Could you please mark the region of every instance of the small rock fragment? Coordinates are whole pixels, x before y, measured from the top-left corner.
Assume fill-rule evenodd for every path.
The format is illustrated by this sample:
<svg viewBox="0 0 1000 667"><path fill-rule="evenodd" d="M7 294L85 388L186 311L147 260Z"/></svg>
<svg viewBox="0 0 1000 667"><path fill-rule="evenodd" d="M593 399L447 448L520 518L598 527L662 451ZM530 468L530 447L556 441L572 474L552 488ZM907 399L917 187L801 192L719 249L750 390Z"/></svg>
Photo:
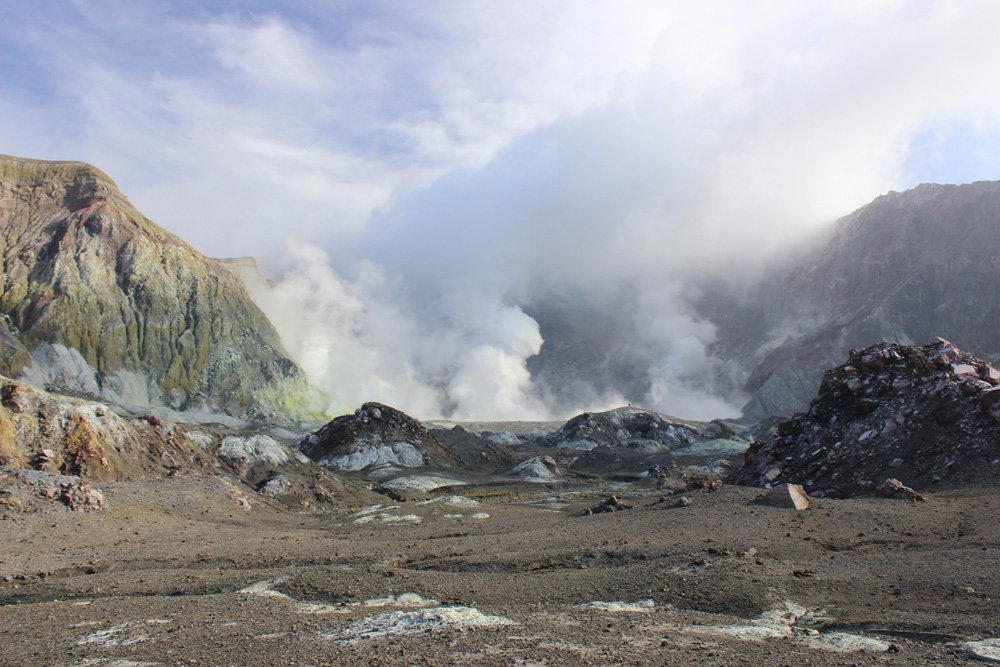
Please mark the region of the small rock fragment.
<svg viewBox="0 0 1000 667"><path fill-rule="evenodd" d="M979 395L979 400L981 408L985 410L989 410L995 406L1000 400L1000 385L983 390Z"/></svg>
<svg viewBox="0 0 1000 667"><path fill-rule="evenodd" d="M612 496L602 501L593 507L585 510L584 514L589 515L623 510L635 508L637 504L619 500L616 496Z"/></svg>
<svg viewBox="0 0 1000 667"><path fill-rule="evenodd" d="M884 481L876 488L875 492L876 496L884 498L892 498L905 499L917 502L922 502L927 500L924 496L913 489L904 485L898 480L894 478L889 478Z"/></svg>

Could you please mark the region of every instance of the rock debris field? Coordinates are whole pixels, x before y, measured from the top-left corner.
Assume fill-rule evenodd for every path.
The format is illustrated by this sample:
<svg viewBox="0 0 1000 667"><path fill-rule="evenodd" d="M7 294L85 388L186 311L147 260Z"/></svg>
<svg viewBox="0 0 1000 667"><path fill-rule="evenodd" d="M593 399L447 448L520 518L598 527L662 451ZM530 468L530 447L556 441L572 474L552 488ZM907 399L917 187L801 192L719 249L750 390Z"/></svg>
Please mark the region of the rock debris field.
<svg viewBox="0 0 1000 667"><path fill-rule="evenodd" d="M932 491L923 502L878 497L812 498L805 511L776 507L763 501L764 489L709 484L679 490L653 489L616 499L618 512L585 513L609 497L597 487L548 487L527 483L500 494L476 496L476 488L394 502L373 494L357 506L319 515L296 514L268 502L238 504L223 480L208 474L102 484L104 510L87 512L42 497L29 475L2 474L0 577L0 665L94 666L219 665L966 665L995 653L1000 630L1000 578L997 573L1000 526L993 518L1000 496L992 486Z"/></svg>

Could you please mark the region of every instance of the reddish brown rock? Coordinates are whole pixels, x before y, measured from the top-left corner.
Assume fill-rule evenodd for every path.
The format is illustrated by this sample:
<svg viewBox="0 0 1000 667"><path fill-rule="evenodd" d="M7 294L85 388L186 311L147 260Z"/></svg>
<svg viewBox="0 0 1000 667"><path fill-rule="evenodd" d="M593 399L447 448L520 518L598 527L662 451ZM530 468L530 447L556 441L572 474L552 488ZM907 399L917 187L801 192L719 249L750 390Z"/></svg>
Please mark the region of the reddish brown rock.
<svg viewBox="0 0 1000 667"><path fill-rule="evenodd" d="M41 492L42 497L52 500L62 502L74 511L92 512L104 510L104 497L100 489L75 481L72 482L60 482L55 486L46 487Z"/></svg>
<svg viewBox="0 0 1000 667"><path fill-rule="evenodd" d="M999 386L983 390L979 395L980 406L985 410L989 410L1000 401L1000 386Z"/></svg>
<svg viewBox="0 0 1000 667"><path fill-rule="evenodd" d="M884 481L876 488L875 492L876 496L884 498L893 498L910 500L916 502L922 502L926 500L924 496L913 489L904 485L898 480L893 478L889 478Z"/></svg>

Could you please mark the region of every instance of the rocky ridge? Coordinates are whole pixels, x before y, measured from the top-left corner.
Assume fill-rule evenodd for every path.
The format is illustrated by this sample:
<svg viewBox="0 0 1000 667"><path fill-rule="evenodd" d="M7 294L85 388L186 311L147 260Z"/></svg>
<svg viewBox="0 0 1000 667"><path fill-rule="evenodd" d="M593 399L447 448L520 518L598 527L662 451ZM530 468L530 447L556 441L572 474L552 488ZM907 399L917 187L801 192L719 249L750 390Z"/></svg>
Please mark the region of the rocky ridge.
<svg viewBox="0 0 1000 667"><path fill-rule="evenodd" d="M111 402L142 407L161 405L180 410L223 413L243 419L285 422L297 418L309 418L311 391L301 370L285 353L274 329L229 267L206 257L138 212L107 175L85 163L38 161L0 155L0 373L12 377L23 376L41 388L83 392Z"/></svg>
<svg viewBox="0 0 1000 667"><path fill-rule="evenodd" d="M942 337L925 346L912 346L883 343L859 351L852 350L847 362L824 373L819 392L808 410L781 424L773 438L751 445L741 469L729 480L738 484L758 486L787 483L801 484L813 495L842 497L871 492L888 478L918 490L936 485L947 486L1000 479L1000 371L988 362L963 352Z"/></svg>

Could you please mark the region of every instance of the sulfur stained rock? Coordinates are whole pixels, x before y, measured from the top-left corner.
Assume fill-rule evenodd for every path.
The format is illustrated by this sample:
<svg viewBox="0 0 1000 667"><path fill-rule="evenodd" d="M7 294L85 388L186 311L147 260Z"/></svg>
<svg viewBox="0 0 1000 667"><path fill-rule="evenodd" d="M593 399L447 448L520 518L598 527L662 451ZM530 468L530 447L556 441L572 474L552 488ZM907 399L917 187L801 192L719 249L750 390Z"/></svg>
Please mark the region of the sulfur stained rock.
<svg viewBox="0 0 1000 667"><path fill-rule="evenodd" d="M968 652L971 657L985 662L996 663L1000 663L1000 638L991 638L983 640L967 642L962 645Z"/></svg>
<svg viewBox="0 0 1000 667"><path fill-rule="evenodd" d="M284 351L275 330L228 267L203 255L138 212L107 175L85 163L40 161L0 155L0 373L13 377L24 375L41 388L80 391L114 402L225 412L239 418L283 421L306 414L310 391L303 373Z"/></svg>
<svg viewBox="0 0 1000 667"><path fill-rule="evenodd" d="M49 393L19 382L0 376L0 436L0 465L13 468L29 468L98 481L113 481L158 476L180 467L191 469L217 465L216 458L203 449L187 430L156 420L121 416L98 403Z"/></svg>

